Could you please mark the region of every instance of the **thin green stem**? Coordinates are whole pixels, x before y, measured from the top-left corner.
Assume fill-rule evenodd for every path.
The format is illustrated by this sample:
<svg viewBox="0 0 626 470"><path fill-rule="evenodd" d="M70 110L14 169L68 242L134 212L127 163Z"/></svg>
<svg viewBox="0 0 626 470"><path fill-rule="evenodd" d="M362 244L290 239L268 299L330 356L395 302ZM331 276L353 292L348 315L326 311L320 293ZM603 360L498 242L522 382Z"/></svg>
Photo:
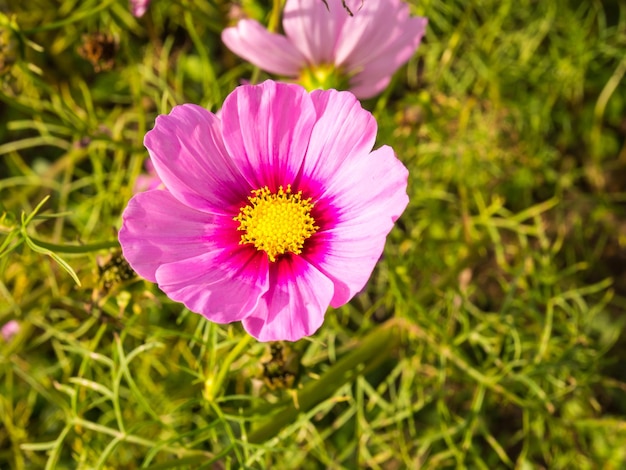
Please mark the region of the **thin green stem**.
<svg viewBox="0 0 626 470"><path fill-rule="evenodd" d="M272 8L268 24L268 31L273 33L277 32L279 27L283 9L284 5L284 0L274 0L272 4Z"/></svg>
<svg viewBox="0 0 626 470"><path fill-rule="evenodd" d="M237 345L232 349L221 364L217 374L213 380L210 376L205 383L205 397L208 401L212 402L220 392L223 384L230 369L231 364L240 356L242 352L254 339L251 335L244 335Z"/></svg>
<svg viewBox="0 0 626 470"><path fill-rule="evenodd" d="M109 249L119 248L120 246L117 240L106 241L83 245L62 245L45 242L39 239L33 237L29 237L31 241L40 247L56 252L64 253L81 254L97 251Z"/></svg>

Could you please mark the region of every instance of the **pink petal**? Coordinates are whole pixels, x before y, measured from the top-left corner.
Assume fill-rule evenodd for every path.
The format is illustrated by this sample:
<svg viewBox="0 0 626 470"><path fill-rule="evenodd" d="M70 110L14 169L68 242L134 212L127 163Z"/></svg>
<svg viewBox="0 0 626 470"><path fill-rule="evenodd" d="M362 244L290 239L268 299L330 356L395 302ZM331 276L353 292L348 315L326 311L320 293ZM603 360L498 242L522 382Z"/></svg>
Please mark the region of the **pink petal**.
<svg viewBox="0 0 626 470"><path fill-rule="evenodd" d="M0 335L4 341L9 341L19 332L20 328L19 323L15 320L11 320L5 324L4 324L0 330Z"/></svg>
<svg viewBox="0 0 626 470"><path fill-rule="evenodd" d="M345 21L349 18L349 14L343 7L340 0L327 0L328 8L322 0L287 0L283 14L283 26L286 35L295 46L307 59L310 64L331 64L335 62L335 47L338 35Z"/></svg>
<svg viewBox="0 0 626 470"><path fill-rule="evenodd" d="M144 15L147 9L150 2L150 0L130 0L130 4L132 13L135 17L140 17Z"/></svg>
<svg viewBox="0 0 626 470"><path fill-rule="evenodd" d="M351 81L350 90L360 99L368 99L373 97L382 92L388 86L391 81L392 75L386 75L380 79L374 80L371 79L365 75L357 75L354 80Z"/></svg>
<svg viewBox="0 0 626 470"><path fill-rule="evenodd" d="M392 0L372 2L360 2L360 0L350 0L349 4L355 15L345 22L337 40L335 63L344 67L347 73L354 75L349 87L358 98L368 98L382 91L389 82L392 75L398 68L409 60L419 45L424 34L427 22L425 18L410 16L408 5L401 0Z"/></svg>
<svg viewBox="0 0 626 470"><path fill-rule="evenodd" d="M215 249L214 232L224 225L236 223L229 218L216 216L195 210L181 203L166 190L154 190L136 194L129 202L122 215L123 223L118 235L124 256L138 274L148 280L156 283L156 270L162 264L191 258Z"/></svg>
<svg viewBox="0 0 626 470"><path fill-rule="evenodd" d="M240 20L236 27L226 28L222 33L222 40L231 51L260 68L269 72L292 77L298 76L306 61L304 57L285 36L270 33L257 22L253 20Z"/></svg>
<svg viewBox="0 0 626 470"><path fill-rule="evenodd" d="M338 38L335 54L335 64L340 65L345 64L352 68L363 64L373 55L378 55L388 44L391 36L399 33L404 25L404 21L408 16L408 5L400 0L387 0L369 1L351 0L349 4L354 15L344 22ZM403 16L399 16L399 10L403 12Z"/></svg>
<svg viewBox="0 0 626 470"><path fill-rule="evenodd" d="M382 253L387 235L393 227L394 223L404 210L408 202L408 197L406 193L408 172L406 168L395 156L392 149L386 145L370 154L367 158L354 158L338 169L323 198L329 206L335 208L334 222L325 229L315 234L310 249L305 255L306 259L334 282L335 290L330 306L337 307L343 305L364 287Z"/></svg>
<svg viewBox="0 0 626 470"><path fill-rule="evenodd" d="M377 54L381 48L385 45L389 36L394 29L393 25L385 21L390 14L383 7L385 2L366 2L366 5L353 17L348 20L344 25L337 47L335 60L337 65L342 65L347 64L352 69L362 63L363 59L373 54ZM377 19L381 20L385 27L378 27Z"/></svg>
<svg viewBox="0 0 626 470"><path fill-rule="evenodd" d="M328 278L300 257L296 256L287 256L270 265L270 287L267 293L263 296L254 313L243 320L243 325L247 332L260 341L296 341L317 331L323 322L326 311L333 293L333 284Z"/></svg>
<svg viewBox="0 0 626 470"><path fill-rule="evenodd" d="M186 205L199 210L220 214L231 214L233 206L238 206L250 190L234 165L223 144L220 120L204 108L190 103L174 107L170 114L157 116L154 128L145 135L144 143L149 152L157 174L172 195Z"/></svg>
<svg viewBox="0 0 626 470"><path fill-rule="evenodd" d="M352 158L367 158L375 142L377 129L377 124L371 113L363 109L360 103L352 93L333 90L316 90L310 94L318 116L311 137L304 162L302 172L304 181L325 182L333 177L337 170L348 160ZM312 187L306 196L313 197L317 195Z"/></svg>
<svg viewBox="0 0 626 470"><path fill-rule="evenodd" d="M216 246L210 251L189 259L162 265L157 269L156 276L160 288L173 300L181 302L192 311L201 314L211 321L218 323L228 323L242 320L255 310L260 298L268 289L268 258L255 250L248 247L227 246L221 247Z"/></svg>
<svg viewBox="0 0 626 470"><path fill-rule="evenodd" d="M133 186L133 194L159 188L161 182L158 176L153 176L145 174L142 174L137 177Z"/></svg>
<svg viewBox="0 0 626 470"><path fill-rule="evenodd" d="M277 190L278 186L292 183L299 171L304 157L315 120L315 110L309 94L300 86L291 84L273 82L268 80L260 85L253 86L247 85L238 87L226 99L222 108L222 120L225 146L239 169L253 188L257 189L267 185L271 191Z"/></svg>
<svg viewBox="0 0 626 470"><path fill-rule="evenodd" d="M427 22L426 18L413 18L408 21L405 29L390 42L386 45L385 50L376 55L371 55L361 69L350 81L351 90L354 94L362 99L372 97L384 90L388 84L394 72L401 66L409 60L419 45L423 36Z"/></svg>

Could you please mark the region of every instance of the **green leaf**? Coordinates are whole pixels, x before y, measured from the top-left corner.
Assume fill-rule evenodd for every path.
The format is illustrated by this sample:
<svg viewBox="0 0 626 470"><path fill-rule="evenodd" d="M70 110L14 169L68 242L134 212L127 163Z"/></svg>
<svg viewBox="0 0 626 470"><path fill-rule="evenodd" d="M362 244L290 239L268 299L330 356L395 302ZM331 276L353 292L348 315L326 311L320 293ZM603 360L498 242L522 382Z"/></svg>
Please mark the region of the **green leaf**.
<svg viewBox="0 0 626 470"><path fill-rule="evenodd" d="M55 253L45 248L38 246L31 238L30 239L24 231L22 233L24 240L29 247L34 251L49 256L57 262L72 278L78 286L81 286L81 283L77 275L70 265L64 260Z"/></svg>

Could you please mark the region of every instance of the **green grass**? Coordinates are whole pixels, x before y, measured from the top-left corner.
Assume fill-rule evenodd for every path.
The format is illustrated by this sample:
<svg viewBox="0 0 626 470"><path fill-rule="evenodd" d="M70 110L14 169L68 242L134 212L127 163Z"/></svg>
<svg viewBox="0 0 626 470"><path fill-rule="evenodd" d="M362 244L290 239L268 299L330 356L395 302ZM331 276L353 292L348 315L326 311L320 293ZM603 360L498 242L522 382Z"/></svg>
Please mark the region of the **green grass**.
<svg viewBox="0 0 626 470"><path fill-rule="evenodd" d="M414 59L396 75L388 91L364 104L379 122L378 145L390 144L410 171L408 208L389 237L385 252L365 291L339 310L331 310L317 335L274 351L246 335L239 325L215 326L167 299L154 285L128 276L116 258L120 216L148 154L141 142L156 116L181 103L194 102L215 111L240 80L266 77L228 52L218 39L232 5L218 0L153 0L145 18L132 18L125 0L9 0L0 7L0 325L15 319L22 329L11 341L0 340L0 468L22 469L215 468L551 468L623 468L626 463L626 159L626 9L620 1L419 1L411 9L430 19L426 38ZM86 34L110 33L117 44L112 63L90 63L78 53ZM242 3L249 15L268 20L271 2ZM289 379L285 387L267 377L269 371Z"/></svg>

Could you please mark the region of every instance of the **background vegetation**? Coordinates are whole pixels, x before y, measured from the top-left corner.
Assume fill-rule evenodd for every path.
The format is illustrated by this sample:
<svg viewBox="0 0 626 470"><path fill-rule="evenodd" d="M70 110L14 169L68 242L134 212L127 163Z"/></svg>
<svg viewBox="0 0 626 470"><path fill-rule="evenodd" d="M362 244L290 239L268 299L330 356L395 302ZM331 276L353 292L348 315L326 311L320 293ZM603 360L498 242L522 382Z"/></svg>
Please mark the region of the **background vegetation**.
<svg viewBox="0 0 626 470"><path fill-rule="evenodd" d="M410 205L389 238L386 251L365 291L344 308L329 311L323 328L313 337L294 344L267 345L248 338L238 324L217 327L169 300L151 284L134 277L120 257L115 236L122 212L148 155L141 142L156 116L183 102L198 103L214 111L241 80L267 77L228 52L218 33L242 12L266 22L272 5L266 1L154 0L144 18L134 19L125 0L3 0L0 11L0 326L16 319L20 332L0 342L0 467L13 469L232 468L623 468L626 464L626 89L626 8L622 1L426 0L411 3L412 12L430 18L426 37L415 58L397 74L386 93L364 103L379 120L379 144L391 144L410 171Z"/></svg>

